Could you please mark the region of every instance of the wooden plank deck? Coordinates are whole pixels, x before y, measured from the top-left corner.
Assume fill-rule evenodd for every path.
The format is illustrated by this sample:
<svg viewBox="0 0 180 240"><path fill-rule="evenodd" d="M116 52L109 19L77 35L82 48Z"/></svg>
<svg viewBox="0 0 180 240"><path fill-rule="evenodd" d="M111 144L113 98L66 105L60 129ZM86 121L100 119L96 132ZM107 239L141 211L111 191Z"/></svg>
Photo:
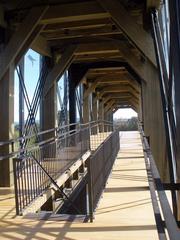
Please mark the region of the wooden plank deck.
<svg viewBox="0 0 180 240"><path fill-rule="evenodd" d="M101 199L95 215L95 219L93 223L82 223L82 218L75 218L75 220L64 220L58 216L48 220L30 219L23 217L9 218L9 219L2 217L0 220L0 239L33 239L38 240L49 239L56 240L60 239L67 240L119 240L119 239L126 240L132 239L139 240L154 240L158 239L156 229L153 213L150 195L148 188L147 174L146 173L139 133L135 132L123 132L121 139L121 149L117 157L112 173L109 178L107 186Z"/></svg>

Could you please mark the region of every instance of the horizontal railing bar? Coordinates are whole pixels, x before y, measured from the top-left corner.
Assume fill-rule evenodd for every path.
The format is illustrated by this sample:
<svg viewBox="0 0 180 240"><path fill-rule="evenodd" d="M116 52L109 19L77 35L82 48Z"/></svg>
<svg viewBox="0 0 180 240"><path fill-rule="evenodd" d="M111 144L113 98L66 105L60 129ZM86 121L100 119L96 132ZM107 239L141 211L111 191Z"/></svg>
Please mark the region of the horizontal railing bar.
<svg viewBox="0 0 180 240"><path fill-rule="evenodd" d="M49 143L54 140L59 140L59 138L63 139L69 135L72 135L78 133L82 129L81 126L83 126L83 130L90 128L97 127L102 124L102 125L109 126L113 126L111 122L103 120L96 120L98 121L93 121L83 124L74 123L67 125L64 126L58 129L59 128L55 128L47 130L40 132L36 135L35 134L24 137L16 138L16 139L4 142L0 142L0 147L9 144L13 145L11 144L19 143L23 140L29 140L37 136L46 135L46 134L54 132L55 134L56 135L52 138L36 143L34 143L33 147L29 146L23 148L19 147L18 151L12 150L10 154L0 156L0 161L5 159L13 157L23 153L27 151L35 150L36 148L40 147L45 144ZM63 133L58 134L57 132L66 128L67 127L75 125L80 127ZM13 149L14 148L14 144L12 148ZM85 129L84 126L87 126ZM106 123L108 124L103 124Z"/></svg>
<svg viewBox="0 0 180 240"><path fill-rule="evenodd" d="M163 186L164 190L171 190L169 191L174 190L180 190L180 183L163 183Z"/></svg>
<svg viewBox="0 0 180 240"><path fill-rule="evenodd" d="M104 121L100 120L96 120L98 121L94 121L86 123L78 124L80 123L74 123L62 126L59 128L54 128L42 131L36 134L31 134L27 136L15 138L16 139L11 139L7 141L0 141L0 146L1 146L14 143L16 142L20 142L24 140L27 140L34 137L43 135L44 133L44 135L48 133L55 132L62 130L65 128L72 126L76 126L77 125L82 126L86 125L88 126L93 123L101 122L106 123L106 122L110 124L108 125L113 125L113 123L108 121L102 120ZM75 130L70 130L72 131L76 130L74 129Z"/></svg>

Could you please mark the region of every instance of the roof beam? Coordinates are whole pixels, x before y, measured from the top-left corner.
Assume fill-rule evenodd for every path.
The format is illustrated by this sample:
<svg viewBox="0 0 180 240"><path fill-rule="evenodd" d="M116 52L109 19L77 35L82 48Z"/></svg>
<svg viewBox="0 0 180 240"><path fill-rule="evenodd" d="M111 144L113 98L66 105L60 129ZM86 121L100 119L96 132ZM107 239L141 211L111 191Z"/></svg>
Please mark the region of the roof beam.
<svg viewBox="0 0 180 240"><path fill-rule="evenodd" d="M90 93L94 91L96 87L100 85L103 82L100 82L104 79L100 77L98 78L96 78L91 84L89 88L85 91L84 95L84 99L88 97ZM128 83L126 85L130 84L128 85L130 85L138 91L138 90L137 86L130 81L126 76L123 81L122 77L121 79L120 77L119 79L115 78L116 80L115 82L114 80L114 84L118 84L118 85L124 81L126 83ZM109 82L111 83L110 79ZM105 83L107 83L106 80ZM88 79L88 76L87 77Z"/></svg>
<svg viewBox="0 0 180 240"><path fill-rule="evenodd" d="M101 19L110 17L110 14L103 9L96 1L91 1L87 2L73 3L67 4L63 4L51 6L50 5L49 9L41 21L42 24L46 24L61 23L77 21L86 20Z"/></svg>
<svg viewBox="0 0 180 240"><path fill-rule="evenodd" d="M50 24L46 25L46 26L42 32L53 32L58 30L56 29L61 29L63 31L86 29L93 29L98 27L102 27L102 28L106 26L112 25L112 24L107 17L103 19L85 20L69 22L65 22L61 23Z"/></svg>
<svg viewBox="0 0 180 240"><path fill-rule="evenodd" d="M48 92L56 81L60 80L59 79L63 74L66 69L70 66L72 62L74 57L74 53L76 49L76 46L68 46L66 50L62 55L60 60L59 63L56 64L52 70L48 75L45 83L44 90L44 95L46 96Z"/></svg>
<svg viewBox="0 0 180 240"><path fill-rule="evenodd" d="M140 95L130 86L128 84L125 88L124 86L122 87L123 86L119 87L113 87L115 86L111 87L105 87L100 90L102 91L99 91L99 98L100 98L104 97L102 96L108 93L120 93L118 94L125 93L131 93L136 96Z"/></svg>
<svg viewBox="0 0 180 240"><path fill-rule="evenodd" d="M97 54L114 53L119 53L119 49L118 49L117 45L112 42L101 42L101 44L96 43L82 44L78 45L77 51L76 51L75 55L78 56L90 54Z"/></svg>
<svg viewBox="0 0 180 240"><path fill-rule="evenodd" d="M18 29L13 35L4 50L0 55L0 81L7 70L9 66L15 59L26 43L26 42L35 29L45 13L49 7L45 6L44 7L40 7L32 8L29 12L27 16L21 24Z"/></svg>
<svg viewBox="0 0 180 240"><path fill-rule="evenodd" d="M123 92L127 92L128 89L133 89L131 90L138 94L140 93L135 89L134 88L132 85L126 84L128 85L124 85L118 84L120 85L115 85L102 87L102 90L105 92L118 92L122 91Z"/></svg>
<svg viewBox="0 0 180 240"><path fill-rule="evenodd" d="M129 78L130 79L123 79L120 77L118 78L110 79L106 81L99 80L97 83L97 86L103 86L101 85L106 84L106 86L108 82L108 85L113 85L111 86L118 85L123 85L121 86L131 85L138 93L140 90L140 89L136 82Z"/></svg>
<svg viewBox="0 0 180 240"><path fill-rule="evenodd" d="M48 40L52 40L61 39L59 40L73 39L73 40L77 38L84 37L92 37L101 36L118 35L122 34L122 30L121 32L120 30L115 28L114 30L112 27L112 25L109 26L101 27L100 27L89 29L68 30L64 30L57 28L57 30L52 32L43 32L42 35Z"/></svg>
<svg viewBox="0 0 180 240"><path fill-rule="evenodd" d="M104 96L103 103L106 104L109 100L114 99L127 99L132 98L135 99L133 100L137 102L139 101L137 97L138 96L133 95L135 94L129 93L123 93L119 94L113 93L115 94L110 94L105 97Z"/></svg>
<svg viewBox="0 0 180 240"><path fill-rule="evenodd" d="M82 56L76 56L75 60L73 61L76 63L86 63L99 62L99 60L110 61L123 61L124 59L120 57L119 58L119 53L104 53L99 54L87 54L86 56L86 54Z"/></svg>
<svg viewBox="0 0 180 240"><path fill-rule="evenodd" d="M116 105L112 106L112 110L113 114L118 110L121 108L132 108L136 113L137 111L138 110L134 108L136 107L129 105L118 105L114 104Z"/></svg>
<svg viewBox="0 0 180 240"><path fill-rule="evenodd" d="M130 105L136 108L138 107L138 103L134 102L133 99L129 99L126 101L125 101L121 100L123 101L119 100L115 101L116 104L125 104Z"/></svg>
<svg viewBox="0 0 180 240"><path fill-rule="evenodd" d="M111 97L113 98L109 99L109 101L105 103L107 104L108 102L112 100L117 101L115 102L121 101L125 101L132 100L133 103L137 105L139 104L139 103L138 99L131 96L122 98L117 98Z"/></svg>
<svg viewBox="0 0 180 240"><path fill-rule="evenodd" d="M133 80L131 76L128 72L120 73L116 73L116 71L113 72L115 73L109 73L111 74L106 73L102 75L100 75L97 77L99 81L99 83L103 83L101 84L105 83L118 82L126 83L125 82ZM94 77L96 78L96 74ZM89 75L88 76L89 78Z"/></svg>
<svg viewBox="0 0 180 240"><path fill-rule="evenodd" d="M105 106L105 111L104 109L105 113L111 110L118 105L124 106L125 105L131 106L135 108L137 106L131 101L133 100L128 99L130 100L124 101L126 100L120 101L114 101L112 105L111 103L108 107L107 105L107 109Z"/></svg>
<svg viewBox="0 0 180 240"><path fill-rule="evenodd" d="M112 1L106 0L98 0L98 1L107 12L109 12L112 17L114 21L117 25L124 33L134 44L156 67L155 51L154 50L153 40L150 34L144 30L142 26L137 24L134 20L118 0L110 0Z"/></svg>
<svg viewBox="0 0 180 240"><path fill-rule="evenodd" d="M127 105L121 104L123 105L119 104L118 105L114 105L113 108L114 108L117 110L112 112L114 113L118 110L124 108L122 109L127 108L132 108L136 113L137 111L137 106L130 104L125 104Z"/></svg>

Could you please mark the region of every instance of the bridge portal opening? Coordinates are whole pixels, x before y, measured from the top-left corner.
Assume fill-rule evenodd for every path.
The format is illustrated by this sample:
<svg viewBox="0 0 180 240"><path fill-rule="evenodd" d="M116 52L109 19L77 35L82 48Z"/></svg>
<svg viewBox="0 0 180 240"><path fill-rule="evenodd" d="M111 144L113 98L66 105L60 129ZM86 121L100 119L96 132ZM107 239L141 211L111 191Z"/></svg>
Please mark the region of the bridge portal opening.
<svg viewBox="0 0 180 240"><path fill-rule="evenodd" d="M121 131L137 131L138 129L138 115L136 111L131 108L119 108L118 110L114 112L113 116L113 120L115 128L119 129Z"/></svg>

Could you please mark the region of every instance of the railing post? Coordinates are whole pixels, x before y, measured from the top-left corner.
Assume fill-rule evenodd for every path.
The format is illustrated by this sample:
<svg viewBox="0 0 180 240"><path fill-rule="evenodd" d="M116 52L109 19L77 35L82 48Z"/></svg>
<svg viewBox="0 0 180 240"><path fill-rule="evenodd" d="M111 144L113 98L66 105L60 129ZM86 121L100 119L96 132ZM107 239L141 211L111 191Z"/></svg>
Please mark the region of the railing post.
<svg viewBox="0 0 180 240"><path fill-rule="evenodd" d="M19 207L20 207L18 196L19 196L17 181L18 181L17 178L17 170L16 165L19 160L18 158L14 158L13 161L13 167L14 181L14 185L15 197L16 211L16 215L20 215Z"/></svg>
<svg viewBox="0 0 180 240"><path fill-rule="evenodd" d="M90 157L87 161L88 177L88 195L89 211L89 216L90 222L93 222L94 217L93 214L93 193L92 178L92 171L91 162L92 158Z"/></svg>

